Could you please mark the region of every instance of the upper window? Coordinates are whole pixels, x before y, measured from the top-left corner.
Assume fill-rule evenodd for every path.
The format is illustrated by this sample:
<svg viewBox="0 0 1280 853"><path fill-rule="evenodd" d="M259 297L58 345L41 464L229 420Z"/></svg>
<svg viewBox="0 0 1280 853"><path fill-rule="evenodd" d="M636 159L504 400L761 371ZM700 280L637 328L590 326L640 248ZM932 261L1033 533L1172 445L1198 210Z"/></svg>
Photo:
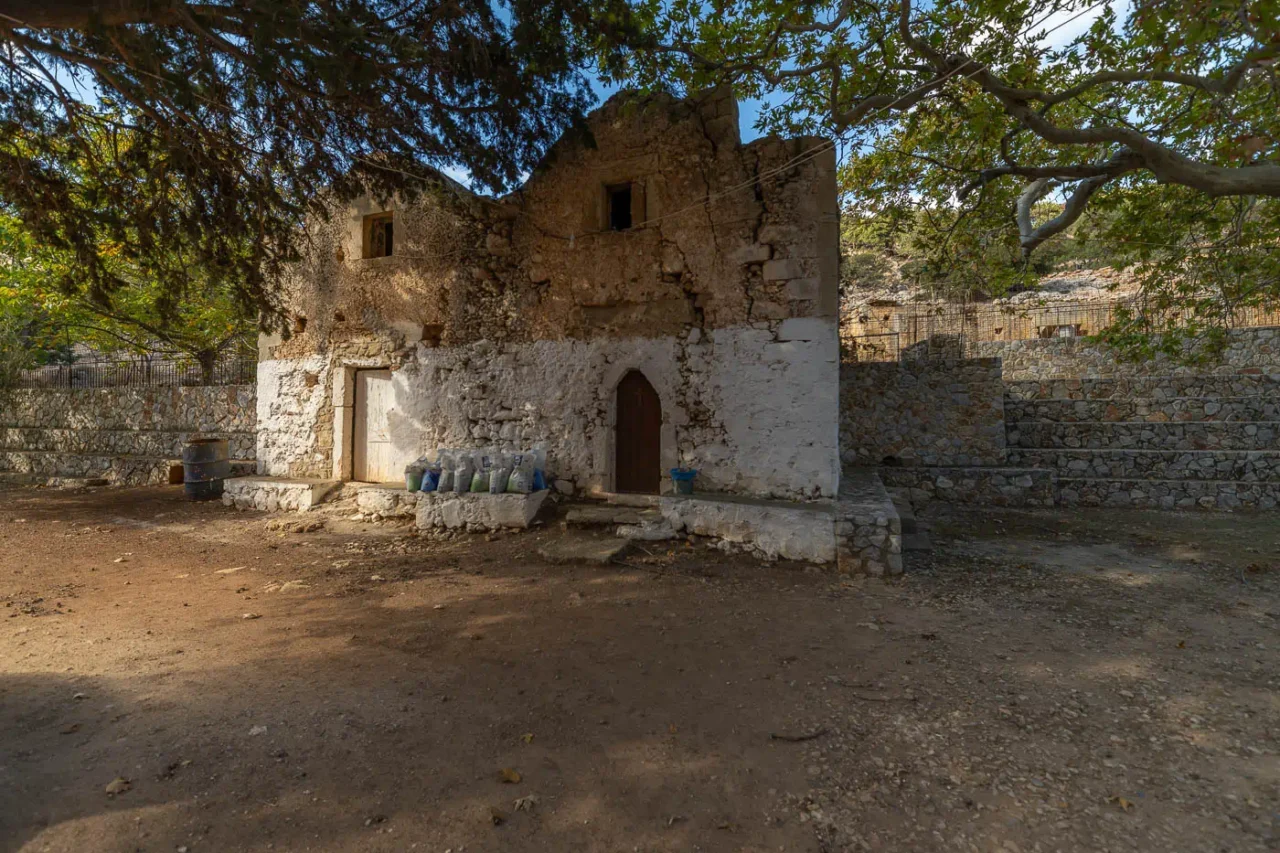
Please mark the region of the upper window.
<svg viewBox="0 0 1280 853"><path fill-rule="evenodd" d="M631 229L633 225L632 212L632 202L633 196L632 187L630 183L611 186L606 188L608 203L608 225L611 230L619 231Z"/></svg>
<svg viewBox="0 0 1280 853"><path fill-rule="evenodd" d="M392 212L384 212L364 217L363 240L363 258L376 258L393 256L394 216Z"/></svg>

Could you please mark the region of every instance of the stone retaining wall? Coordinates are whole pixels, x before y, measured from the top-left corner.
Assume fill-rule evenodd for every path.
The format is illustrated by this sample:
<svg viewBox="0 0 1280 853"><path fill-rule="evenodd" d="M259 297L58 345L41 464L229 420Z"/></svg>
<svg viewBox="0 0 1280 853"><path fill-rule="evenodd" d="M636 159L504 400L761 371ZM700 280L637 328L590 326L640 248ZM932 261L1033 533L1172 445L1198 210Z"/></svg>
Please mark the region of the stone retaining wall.
<svg viewBox="0 0 1280 853"><path fill-rule="evenodd" d="M880 465L888 458L906 465L995 465L1004 463L1005 445L1004 389L999 359L983 359L896 363L842 363L840 373L840 456L845 465Z"/></svg>
<svg viewBox="0 0 1280 853"><path fill-rule="evenodd" d="M1009 442L1011 446L1046 449L1055 448L1179 450L1263 450L1277 448L1277 424L1273 422L1141 423L1113 422L1057 423L1047 422L1027 422L1009 426Z"/></svg>
<svg viewBox="0 0 1280 853"><path fill-rule="evenodd" d="M1280 373L1280 328L1248 328L1229 331L1227 347L1221 356L1201 365L1189 366L1163 355L1138 363L1119 359L1109 347L1090 343L1086 338L1060 338L1012 341L983 341L969 343L971 354L986 358L998 358L1003 360L1005 381L1061 378L1192 375L1207 373L1235 373L1239 372Z"/></svg>
<svg viewBox="0 0 1280 853"><path fill-rule="evenodd" d="M1068 478L1102 478L1168 480L1253 481L1280 481L1280 450L1217 451L1211 450L1187 451L1167 450L1083 449L1042 449L1010 450L1010 465L1055 469Z"/></svg>
<svg viewBox="0 0 1280 853"><path fill-rule="evenodd" d="M909 490L912 505L917 511L935 499L951 503L1009 507L1052 507L1055 503L1054 478L1052 471L1042 469L1003 467L900 467L881 469L881 476L886 488Z"/></svg>
<svg viewBox="0 0 1280 853"><path fill-rule="evenodd" d="M57 477L100 477L117 484L143 484L167 481L169 464L180 458L182 446L193 436L228 438L232 460L246 462L255 459L256 387L251 385L214 387L133 387L78 389L9 389L0 391L0 470L39 479Z"/></svg>
<svg viewBox="0 0 1280 853"><path fill-rule="evenodd" d="M903 572L901 519L876 470L866 468L851 468L844 472L836 505L835 526L836 557L839 570L844 573L862 573L874 575L897 574Z"/></svg>

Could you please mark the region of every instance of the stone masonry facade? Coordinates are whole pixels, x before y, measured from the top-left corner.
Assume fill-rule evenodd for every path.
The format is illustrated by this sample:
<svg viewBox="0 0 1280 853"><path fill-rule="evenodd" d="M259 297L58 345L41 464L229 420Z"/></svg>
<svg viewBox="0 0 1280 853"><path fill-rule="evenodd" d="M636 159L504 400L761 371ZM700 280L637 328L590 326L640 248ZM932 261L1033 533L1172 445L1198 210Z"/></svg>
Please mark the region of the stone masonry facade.
<svg viewBox="0 0 1280 853"><path fill-rule="evenodd" d="M834 500L839 474L837 293L838 229L834 155L817 138L740 142L736 101L725 91L693 99L618 95L589 118L590 141L564 138L520 190L500 199L482 198L455 187L408 200L361 200L313 224L314 246L285 287L293 334L261 341L258 408L258 471L273 476L345 479L352 477L353 375L362 368L390 368L394 398L389 427L395 458L405 463L442 447L546 450L549 472L577 489L612 490L615 388L628 371L641 371L661 399L661 468L696 467L700 491L789 500ZM395 249L390 257L366 258L362 241L369 216L394 216ZM621 185L630 197L629 228L611 228L612 193Z"/></svg>

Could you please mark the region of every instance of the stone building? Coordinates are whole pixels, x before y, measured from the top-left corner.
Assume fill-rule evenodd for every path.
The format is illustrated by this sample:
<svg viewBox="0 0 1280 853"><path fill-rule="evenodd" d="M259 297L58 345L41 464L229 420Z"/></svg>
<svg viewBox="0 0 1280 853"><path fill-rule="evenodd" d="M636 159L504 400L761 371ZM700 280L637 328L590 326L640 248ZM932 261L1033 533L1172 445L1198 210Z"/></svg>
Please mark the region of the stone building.
<svg viewBox="0 0 1280 853"><path fill-rule="evenodd" d="M667 471L677 465L699 469L699 491L788 500L834 499L839 483L838 215L834 151L820 139L763 139L741 144L736 101L722 91L695 100L617 95L588 118L589 133L562 138L522 188L498 200L479 196L455 186L408 201L368 199L339 208L312 229L311 249L284 287L293 334L262 340L258 370L258 473L279 477L374 481L400 480L405 463L442 447L545 448L548 471L565 490L656 492L669 490Z"/></svg>

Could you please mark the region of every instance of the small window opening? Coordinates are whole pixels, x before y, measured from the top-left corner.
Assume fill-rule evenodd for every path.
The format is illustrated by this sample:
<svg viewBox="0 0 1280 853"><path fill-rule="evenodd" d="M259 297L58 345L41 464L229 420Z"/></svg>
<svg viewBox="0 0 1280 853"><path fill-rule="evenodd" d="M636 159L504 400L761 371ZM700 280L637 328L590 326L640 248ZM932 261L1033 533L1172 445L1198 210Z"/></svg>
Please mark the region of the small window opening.
<svg viewBox="0 0 1280 853"><path fill-rule="evenodd" d="M364 220L364 255L365 259L372 258L389 257L393 255L394 220L392 211L366 216Z"/></svg>
<svg viewBox="0 0 1280 853"><path fill-rule="evenodd" d="M294 334L301 334L306 331L307 321L307 317L300 315L294 315L292 325L292 330Z"/></svg>
<svg viewBox="0 0 1280 853"><path fill-rule="evenodd" d="M628 183L607 188L608 202L609 226L611 230L621 231L630 229L633 225L632 216L632 185Z"/></svg>

